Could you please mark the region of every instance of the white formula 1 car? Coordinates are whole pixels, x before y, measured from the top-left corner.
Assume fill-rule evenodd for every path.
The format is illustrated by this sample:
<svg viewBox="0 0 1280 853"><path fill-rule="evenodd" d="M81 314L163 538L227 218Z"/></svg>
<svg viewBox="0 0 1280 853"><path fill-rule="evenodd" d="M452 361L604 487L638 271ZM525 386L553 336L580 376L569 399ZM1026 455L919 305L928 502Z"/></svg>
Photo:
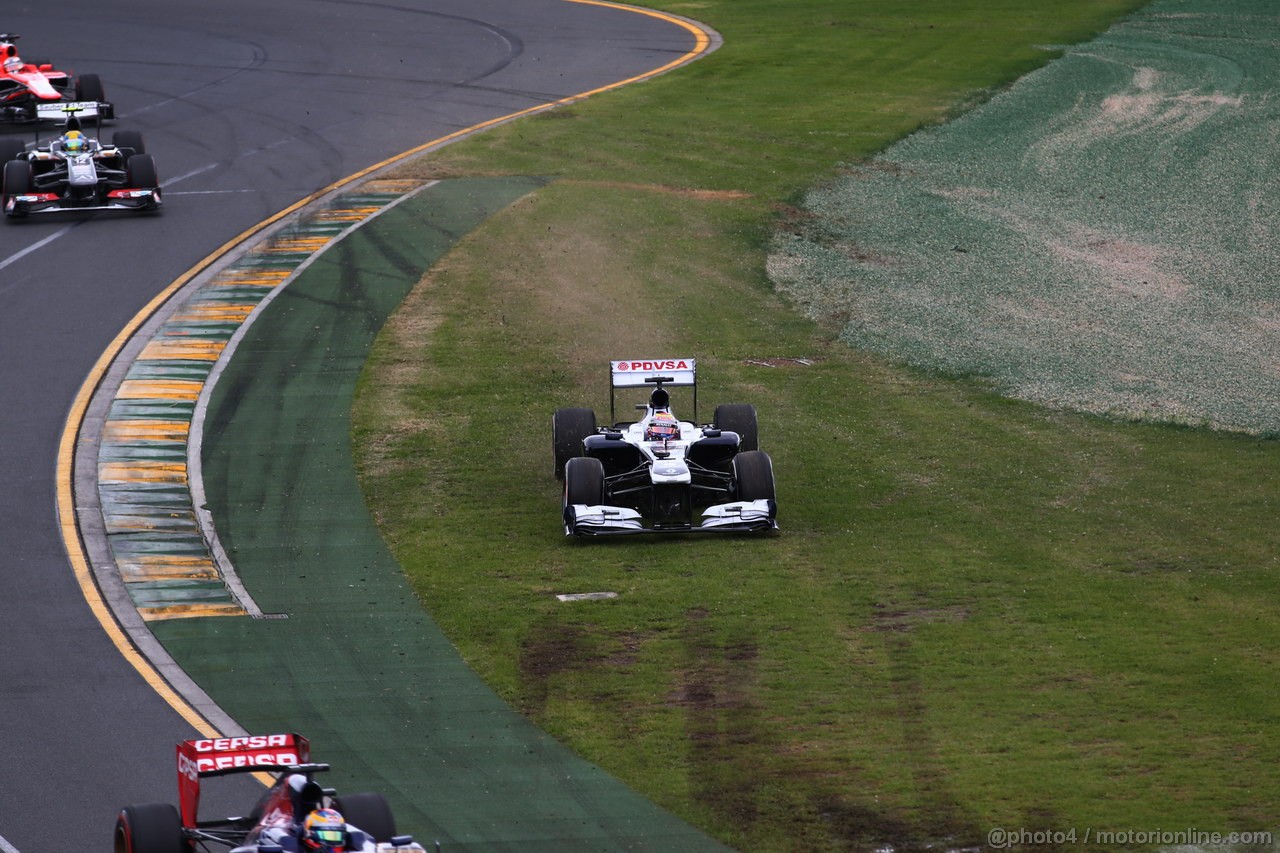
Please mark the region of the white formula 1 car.
<svg viewBox="0 0 1280 853"><path fill-rule="evenodd" d="M777 530L774 476L770 456L759 450L756 410L751 404L719 405L710 424L697 425L696 363L693 358L611 361L610 426L597 426L595 412L588 408L568 408L555 411L552 424L555 475L563 480L563 522L566 535L586 536L673 532L761 532ZM636 406L641 418L633 422L614 422L616 391L630 388L650 389L647 402ZM670 387L693 387L694 422L679 421L671 411Z"/></svg>
<svg viewBox="0 0 1280 853"><path fill-rule="evenodd" d="M146 150L142 134L135 131L115 131L111 144L105 144L82 131L73 109L64 135L29 147L19 139L0 136L0 161L3 171L0 181L0 208L10 220L37 214L113 210L156 213L163 206L155 160Z"/></svg>

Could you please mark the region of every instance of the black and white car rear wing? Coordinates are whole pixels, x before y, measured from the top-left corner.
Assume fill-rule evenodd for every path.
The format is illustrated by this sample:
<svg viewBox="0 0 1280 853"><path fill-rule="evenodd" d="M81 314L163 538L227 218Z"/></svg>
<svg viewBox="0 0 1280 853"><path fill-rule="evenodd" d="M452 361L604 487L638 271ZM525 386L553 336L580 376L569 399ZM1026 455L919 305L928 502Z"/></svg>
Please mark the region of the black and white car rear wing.
<svg viewBox="0 0 1280 853"><path fill-rule="evenodd" d="M114 109L113 104L107 102L89 101L78 101L74 102L60 101L53 101L36 104L36 110L37 118L42 121L51 121L61 124L66 124L70 115L75 115L79 118L96 118L100 120L114 120Z"/></svg>
<svg viewBox="0 0 1280 853"><path fill-rule="evenodd" d="M697 401L696 360L692 358L669 358L665 359L642 359L611 361L610 392L610 424L616 423L616 392L618 388L656 387L691 387L693 391L693 422L697 422Z"/></svg>

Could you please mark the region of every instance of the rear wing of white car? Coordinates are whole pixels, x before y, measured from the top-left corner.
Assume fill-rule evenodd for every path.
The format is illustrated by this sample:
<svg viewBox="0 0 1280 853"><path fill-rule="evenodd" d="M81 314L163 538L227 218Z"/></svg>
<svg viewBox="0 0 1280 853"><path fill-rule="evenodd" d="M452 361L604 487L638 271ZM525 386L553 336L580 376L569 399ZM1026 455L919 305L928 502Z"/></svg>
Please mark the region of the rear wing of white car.
<svg viewBox="0 0 1280 853"><path fill-rule="evenodd" d="M102 102L92 101L83 101L69 102L60 101L41 103L36 105L37 118L42 121L53 121L63 125L67 124L69 117L75 115L79 118L109 118L107 105Z"/></svg>
<svg viewBox="0 0 1280 853"><path fill-rule="evenodd" d="M610 394L610 424L616 423L615 396L617 389L650 386L657 390L663 386L680 387L691 387L693 391L693 421L697 423L697 403L696 360L692 358L668 358L664 359L642 359L611 361Z"/></svg>

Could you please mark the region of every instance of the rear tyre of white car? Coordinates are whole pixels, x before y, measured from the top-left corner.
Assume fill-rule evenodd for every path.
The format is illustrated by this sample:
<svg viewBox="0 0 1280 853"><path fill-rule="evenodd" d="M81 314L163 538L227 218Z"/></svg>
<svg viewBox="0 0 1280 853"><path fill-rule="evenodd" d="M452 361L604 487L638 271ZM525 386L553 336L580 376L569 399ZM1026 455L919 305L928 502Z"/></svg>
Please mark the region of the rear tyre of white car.
<svg viewBox="0 0 1280 853"><path fill-rule="evenodd" d="M733 459L733 470L736 498L740 501L751 501L764 499L775 500L775 486L771 458L763 451L739 452Z"/></svg>
<svg viewBox="0 0 1280 853"><path fill-rule="evenodd" d="M177 809L167 802L125 807L117 816L114 839L114 853L189 853L192 849L184 837L182 823Z"/></svg>
<svg viewBox="0 0 1280 853"><path fill-rule="evenodd" d="M716 408L713 419L712 427L725 431L730 431L738 434L740 439L739 451L758 451L758 436L757 415L755 407L750 404L723 404Z"/></svg>
<svg viewBox="0 0 1280 853"><path fill-rule="evenodd" d="M557 479L563 479L566 464L569 460L582 455L584 439L596 432L596 417L594 411L588 408L563 408L555 411L553 415L553 438L554 472Z"/></svg>
<svg viewBox="0 0 1280 853"><path fill-rule="evenodd" d="M131 154L138 155L147 153L146 150L145 141L141 132L124 130L114 133L112 139L112 143L118 148L130 150Z"/></svg>
<svg viewBox="0 0 1280 853"><path fill-rule="evenodd" d="M21 139L5 138L0 138L0 162L8 162L16 159L25 153L26 148L25 144Z"/></svg>
<svg viewBox="0 0 1280 853"><path fill-rule="evenodd" d="M396 834L396 825L393 813L388 802L383 795L376 793L355 793L335 798L334 805L346 822L370 835L377 842L389 842Z"/></svg>
<svg viewBox="0 0 1280 853"><path fill-rule="evenodd" d="M599 505L604 503L604 490L605 478L603 465L597 458L579 456L568 460L564 472L564 507L576 504Z"/></svg>

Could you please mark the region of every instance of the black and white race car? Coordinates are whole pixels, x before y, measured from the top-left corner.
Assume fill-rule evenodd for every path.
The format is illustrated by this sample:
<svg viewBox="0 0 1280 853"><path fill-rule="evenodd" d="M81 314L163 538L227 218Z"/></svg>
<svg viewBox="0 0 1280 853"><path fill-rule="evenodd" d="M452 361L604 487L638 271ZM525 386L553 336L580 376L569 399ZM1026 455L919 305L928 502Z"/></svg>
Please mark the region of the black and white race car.
<svg viewBox="0 0 1280 853"><path fill-rule="evenodd" d="M750 404L719 405L710 424L697 425L696 361L692 358L611 361L610 426L598 426L592 408L566 408L555 411L552 424L555 475L563 480L563 522L566 535L586 536L673 532L760 532L777 530L774 476L770 457L758 448L757 410ZM615 402L618 389L649 389L647 402L635 405L641 416L637 421L615 422ZM692 387L694 421L679 421L672 412L669 387Z"/></svg>
<svg viewBox="0 0 1280 853"><path fill-rule="evenodd" d="M155 161L146 151L142 134L135 131L115 131L111 144L104 144L81 130L79 122L72 115L64 133L56 138L29 147L19 139L0 137L0 160L3 164L3 182L0 188L0 205L6 218L20 218L28 215L65 211L118 210L154 212L161 208L162 201Z"/></svg>

